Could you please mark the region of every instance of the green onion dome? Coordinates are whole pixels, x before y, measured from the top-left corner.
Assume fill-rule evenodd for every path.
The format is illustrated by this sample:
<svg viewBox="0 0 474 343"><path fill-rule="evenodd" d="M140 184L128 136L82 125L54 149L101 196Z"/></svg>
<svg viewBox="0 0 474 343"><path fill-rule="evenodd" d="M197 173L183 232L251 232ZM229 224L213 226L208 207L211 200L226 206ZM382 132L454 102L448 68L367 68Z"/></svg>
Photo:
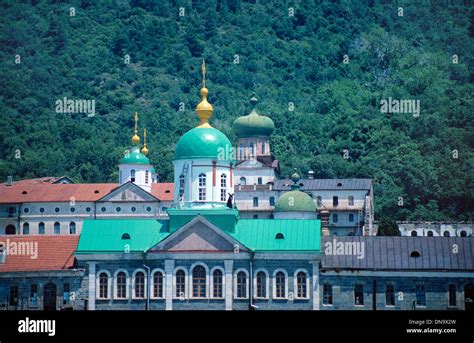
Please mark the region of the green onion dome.
<svg viewBox="0 0 474 343"><path fill-rule="evenodd" d="M301 212L316 212L316 206L312 198L306 193L301 191L298 182L300 178L299 174L295 171L291 176L291 178L294 183L291 187L291 191L287 192L280 197L277 202L275 206L275 212L286 212L290 211L292 212L296 211Z"/></svg>
<svg viewBox="0 0 474 343"><path fill-rule="evenodd" d="M236 134L239 138L264 136L268 137L274 132L275 126L273 120L268 117L264 116L258 114L255 108L257 101L256 97L252 97L250 101L254 108L252 110L250 114L237 118L233 123L233 129Z"/></svg>
<svg viewBox="0 0 474 343"><path fill-rule="evenodd" d="M290 211L292 212L296 211L303 212L316 212L316 206L312 198L306 193L301 191L297 185L293 185L292 190L283 194L278 200L275 206L275 212L286 212Z"/></svg>
<svg viewBox="0 0 474 343"><path fill-rule="evenodd" d="M205 127L197 127L190 130L183 135L178 142L175 151L174 160L191 159L209 159L232 160L234 159L233 147L227 136L220 131L208 125Z"/></svg>
<svg viewBox="0 0 474 343"><path fill-rule="evenodd" d="M124 157L120 160L120 164L144 164L149 165L150 163L149 159L142 153L141 154L140 149L138 146L134 146L130 151L129 153L126 153Z"/></svg>

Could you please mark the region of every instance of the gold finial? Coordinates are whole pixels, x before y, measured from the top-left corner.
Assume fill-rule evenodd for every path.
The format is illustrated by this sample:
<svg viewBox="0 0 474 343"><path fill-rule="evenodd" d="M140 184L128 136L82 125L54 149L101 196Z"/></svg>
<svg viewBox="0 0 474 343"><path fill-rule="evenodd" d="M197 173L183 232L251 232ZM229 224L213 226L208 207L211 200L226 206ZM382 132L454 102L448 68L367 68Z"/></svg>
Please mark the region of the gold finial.
<svg viewBox="0 0 474 343"><path fill-rule="evenodd" d="M201 93L202 98L201 102L197 105L196 109L197 115L201 121L198 127L203 128L207 128L211 127L208 121L211 116L213 112L213 108L211 104L207 100L208 90L205 85L206 81L206 69L205 62L203 59L202 68L202 76L203 74Z"/></svg>
<svg viewBox="0 0 474 343"><path fill-rule="evenodd" d="M142 149L141 148L141 152L145 155L148 155L149 151L147 147L146 138L146 127L144 130L144 145Z"/></svg>
<svg viewBox="0 0 474 343"><path fill-rule="evenodd" d="M136 145L137 144L139 144L140 140L140 138L137 133L138 133L138 114L139 113L135 112L135 123L134 136L132 138L132 143Z"/></svg>

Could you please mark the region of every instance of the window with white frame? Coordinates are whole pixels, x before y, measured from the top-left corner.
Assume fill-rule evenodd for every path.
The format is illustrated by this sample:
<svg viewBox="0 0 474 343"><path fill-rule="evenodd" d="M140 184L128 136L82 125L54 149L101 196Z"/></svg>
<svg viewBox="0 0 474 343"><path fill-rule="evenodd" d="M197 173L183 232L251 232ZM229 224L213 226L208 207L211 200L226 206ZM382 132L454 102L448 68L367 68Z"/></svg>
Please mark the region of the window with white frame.
<svg viewBox="0 0 474 343"><path fill-rule="evenodd" d="M282 299L286 298L286 276L284 272L283 271L279 271L275 274L274 279L274 285L275 290L274 293L274 297L277 299Z"/></svg>
<svg viewBox="0 0 474 343"><path fill-rule="evenodd" d="M246 298L247 296L247 274L243 271L239 271L236 275L236 297L239 298Z"/></svg>
<svg viewBox="0 0 474 343"><path fill-rule="evenodd" d="M206 296L206 270L202 265L198 265L193 268L192 273L192 283L193 293L192 293L194 298L205 298Z"/></svg>
<svg viewBox="0 0 474 343"><path fill-rule="evenodd" d="M227 178L226 174L222 174L221 177L221 181L220 179L221 186L220 195L221 201L226 201L227 193Z"/></svg>
<svg viewBox="0 0 474 343"><path fill-rule="evenodd" d="M212 296L215 298L222 298L223 296L223 274L221 270L219 269L215 269L212 274L212 288L213 288L212 292Z"/></svg>
<svg viewBox="0 0 474 343"><path fill-rule="evenodd" d="M131 182L135 182L136 176L135 178L135 174L136 174L134 169L132 169L130 173L131 181Z"/></svg>
<svg viewBox="0 0 474 343"><path fill-rule="evenodd" d="M198 178L198 191L199 201L205 201L206 199L206 175L203 173L201 173Z"/></svg>
<svg viewBox="0 0 474 343"><path fill-rule="evenodd" d="M332 305L333 303L333 294L332 285L330 284L323 284L323 305Z"/></svg>
<svg viewBox="0 0 474 343"><path fill-rule="evenodd" d="M107 299L109 296L108 292L109 288L109 276L107 273L103 272L102 271L99 275L99 294L98 298L101 299Z"/></svg>
<svg viewBox="0 0 474 343"><path fill-rule="evenodd" d="M308 293L307 280L308 282L307 274L303 271L299 271L296 275L296 297L302 299L304 299L308 298Z"/></svg>
<svg viewBox="0 0 474 343"><path fill-rule="evenodd" d="M116 298L121 299L126 299L127 297L127 276L125 272L122 271L116 274Z"/></svg>
<svg viewBox="0 0 474 343"><path fill-rule="evenodd" d="M267 298L267 274L263 271L259 271L256 275L256 297L259 298Z"/></svg>
<svg viewBox="0 0 474 343"><path fill-rule="evenodd" d="M160 271L156 271L153 275L153 297L156 298L163 298L164 293L163 290L163 273Z"/></svg>
<svg viewBox="0 0 474 343"><path fill-rule="evenodd" d="M140 272L136 272L134 280L134 297L137 298L145 298L145 275L143 272L139 271Z"/></svg>
<svg viewBox="0 0 474 343"><path fill-rule="evenodd" d="M184 270L180 269L176 271L175 278L175 296L178 298L183 298L185 297L186 277Z"/></svg>

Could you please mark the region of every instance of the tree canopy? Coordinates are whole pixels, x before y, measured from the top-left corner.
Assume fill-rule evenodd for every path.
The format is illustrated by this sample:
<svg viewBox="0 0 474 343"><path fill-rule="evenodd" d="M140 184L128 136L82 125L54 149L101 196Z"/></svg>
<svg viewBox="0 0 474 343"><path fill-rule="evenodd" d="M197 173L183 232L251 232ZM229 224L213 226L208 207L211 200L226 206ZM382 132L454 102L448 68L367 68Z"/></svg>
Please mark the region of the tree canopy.
<svg viewBox="0 0 474 343"><path fill-rule="evenodd" d="M0 179L68 175L78 182L116 182L118 178L117 162L131 143L134 111L140 114L140 129L147 128L150 157L161 182L172 180L172 157L177 139L198 122L193 111L200 99L201 61L206 60L210 101L216 109L211 124L235 140L231 125L234 119L251 111L248 101L253 92L259 98L258 111L274 119L277 128L271 139L272 151L281 162L283 176L288 176L295 167L303 171L314 170L316 178L374 178L376 214L403 220L473 220L474 159L473 100L474 12L467 1L418 1L401 5L384 0L350 1L245 1L241 0L99 1L33 1L27 2L3 1L0 5L0 114ZM95 115L55 112L55 101L62 98L95 100ZM380 112L380 101L387 98L420 100L420 114Z"/></svg>

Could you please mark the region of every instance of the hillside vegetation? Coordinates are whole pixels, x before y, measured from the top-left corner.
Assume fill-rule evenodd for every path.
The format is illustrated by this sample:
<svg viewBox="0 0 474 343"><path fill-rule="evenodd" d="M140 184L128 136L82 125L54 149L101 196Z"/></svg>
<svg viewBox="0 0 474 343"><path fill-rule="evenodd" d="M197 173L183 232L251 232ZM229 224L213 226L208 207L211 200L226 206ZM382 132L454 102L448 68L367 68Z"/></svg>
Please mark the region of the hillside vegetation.
<svg viewBox="0 0 474 343"><path fill-rule="evenodd" d="M214 105L213 125L233 139L232 120L250 111L249 99L254 92L259 100L258 111L273 118L277 128L272 138L272 152L282 163L282 177L297 167L303 174L311 169L317 178L374 178L376 214L404 220L473 220L474 159L473 100L474 13L466 1L243 1L239 0L175 1L31 1L18 4L14 1L2 1L0 8L0 181L11 175L16 179L66 174L79 182L117 182L117 161L132 142L134 111L140 114L140 128L147 127L150 157L157 170L160 182L172 180L172 159L177 139L198 122L193 109L200 100L201 60L206 59L210 103ZM55 102L62 98L95 100L95 116L78 113L56 113ZM420 114L380 112L380 100L390 98L420 100Z"/></svg>

